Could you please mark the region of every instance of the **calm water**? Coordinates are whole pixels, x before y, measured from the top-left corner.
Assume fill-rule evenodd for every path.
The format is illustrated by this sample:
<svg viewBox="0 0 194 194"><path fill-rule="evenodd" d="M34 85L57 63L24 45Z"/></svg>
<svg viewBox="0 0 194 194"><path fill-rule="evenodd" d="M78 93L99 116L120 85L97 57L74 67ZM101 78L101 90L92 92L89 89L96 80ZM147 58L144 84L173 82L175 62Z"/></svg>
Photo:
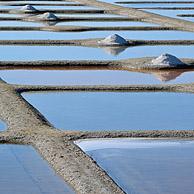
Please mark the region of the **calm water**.
<svg viewBox="0 0 194 194"><path fill-rule="evenodd" d="M39 26L44 26L44 24L42 23L37 23L39 22L34 23L36 22L31 22L17 21L0 21L0 26L30 26L34 27Z"/></svg>
<svg viewBox="0 0 194 194"><path fill-rule="evenodd" d="M0 120L0 131L5 130L6 126L5 123Z"/></svg>
<svg viewBox="0 0 194 194"><path fill-rule="evenodd" d="M63 14L59 13L61 14L56 14L57 16L66 17L99 17L97 18L102 17L126 17L124 16L117 15L113 14L109 14L97 13L85 13L81 14L77 13L69 14Z"/></svg>
<svg viewBox="0 0 194 194"><path fill-rule="evenodd" d="M166 7L172 7L170 8L175 7L194 7L194 5L192 4L173 4L175 3L171 4L170 3L166 4L162 3L158 4L160 3L154 4L155 3L151 4L150 3L148 4L144 3L142 4L121 4L119 5L127 7L140 8L146 8L144 9L151 7L151 8Z"/></svg>
<svg viewBox="0 0 194 194"><path fill-rule="evenodd" d="M149 4L143 3L141 4L117 4L117 5L125 7L140 8L144 9L144 11L150 12L158 14L163 15L180 19L182 19L194 22L194 18L184 17L185 18L179 17L176 15L178 14L190 14L194 13L194 10L156 10L148 9L146 8L153 7L194 7L194 5L192 4L162 4L164 3L158 4ZM113 3L116 1L112 0L104 0L109 3ZM141 3L141 0L140 1Z"/></svg>
<svg viewBox="0 0 194 194"><path fill-rule="evenodd" d="M13 40L24 39L53 39L65 39L78 39L99 38L103 38L115 33L120 35L127 39L136 39L155 40L187 40L194 39L194 33L189 32L173 31L101 31L95 32L97 31L85 32L72 32L74 33L66 32L59 32L39 31L10 31L3 31L1 32L0 33L0 40L15 39Z"/></svg>
<svg viewBox="0 0 194 194"><path fill-rule="evenodd" d="M0 153L1 157L0 164L0 172L1 170L0 179L0 193L5 194L46 194L70 194L74 193L70 187L59 177L55 173L49 166L46 161L43 160L31 146L13 145L7 145L3 144L5 145L0 145Z"/></svg>
<svg viewBox="0 0 194 194"><path fill-rule="evenodd" d="M179 194L193 194L194 187L193 183L194 179L194 173L192 169L194 168L194 159L193 155L194 147L194 141L174 140L158 140L124 139L117 139L113 140L109 139L110 140L89 140L78 142L76 143L101 166L126 193L131 194L154 194L159 193L164 194L170 194L174 193Z"/></svg>
<svg viewBox="0 0 194 194"><path fill-rule="evenodd" d="M94 14L96 13L90 13L92 14L88 13L84 14L86 13L81 14L77 13L76 15L76 13L72 14L63 14L59 13L61 14L55 14L56 16L67 17L125 17L123 16L116 15L110 14L102 14L104 13L100 14L98 13ZM8 14L2 13L0 13L0 17L24 17L24 15L22 14L12 14L6 13Z"/></svg>
<svg viewBox="0 0 194 194"><path fill-rule="evenodd" d="M194 7L194 4L153 4L155 3L151 4L147 4L145 3L143 4L122 4L122 6L129 7L137 8L141 8L145 11L162 15L175 18L186 20L194 22L194 18L190 17L192 18L186 17L182 17L176 16L179 14L193 14L194 12L194 10L159 10L161 9L155 10L149 9L147 8L154 7L152 8L157 7Z"/></svg>
<svg viewBox="0 0 194 194"><path fill-rule="evenodd" d="M115 4L115 1L117 0L98 0L100 1L110 3Z"/></svg>
<svg viewBox="0 0 194 194"><path fill-rule="evenodd" d="M190 17L191 18L187 17L180 17L176 15L181 14L193 14L194 12L194 10L155 10L148 9L144 10L146 11L162 15L166 16L180 19L184 20L188 20L189 21L194 22L194 18ZM190 6L188 4L188 7L194 7L194 5ZM186 5L182 5L182 7L186 7ZM178 7L177 5L176 7Z"/></svg>
<svg viewBox="0 0 194 194"><path fill-rule="evenodd" d="M42 5L40 6L33 6L37 9L40 10L44 10L44 9L52 11L53 10L58 10L56 9L65 10L84 10L91 9L95 9L95 10L99 8L90 7L86 6L51 6L53 7L49 6ZM15 6L15 8L18 8L18 6Z"/></svg>
<svg viewBox="0 0 194 194"><path fill-rule="evenodd" d="M18 15L20 14L12 14L6 13L8 14L2 13L0 13L0 17L7 17L5 18L9 17L13 18L11 17L18 17L16 18L20 17L24 17L23 16L22 14Z"/></svg>
<svg viewBox="0 0 194 194"><path fill-rule="evenodd" d="M38 10L44 10L44 9L52 11L53 10L58 10L56 9L64 10L68 10L66 9L70 10L68 9L74 10L87 9L85 10L90 9L97 9L99 8L95 8L86 6L54 6L50 7L52 6L40 5L42 6L32 6ZM7 9L20 10L20 8L24 7L22 6L0 6L0 9Z"/></svg>
<svg viewBox="0 0 194 194"><path fill-rule="evenodd" d="M194 129L194 109L192 105L194 104L194 97L192 94L170 93L152 93L154 92L146 93L124 93L90 92L66 92L56 93L52 92L50 93L24 93L23 97L34 106L57 128L72 130L133 130L142 129L146 130L151 129L170 129L168 130L176 129L178 130L183 129L187 130L190 129Z"/></svg>
<svg viewBox="0 0 194 194"><path fill-rule="evenodd" d="M57 24L58 26L65 25L83 26L104 26L102 27L109 26L154 26L154 24L142 22L135 22L127 21L111 22L94 22L89 21L85 22L61 22Z"/></svg>
<svg viewBox="0 0 194 194"><path fill-rule="evenodd" d="M0 60L5 60L9 61L22 60L85 60L115 60L132 58L149 57L155 57L159 56L164 53L168 53L176 56L179 58L193 58L194 46L142 46L123 48L95 48L75 46L18 46L0 46L1 58Z"/></svg>
<svg viewBox="0 0 194 194"><path fill-rule="evenodd" d="M1 6L0 4L0 8L1 10L6 9L11 9L11 7L9 6Z"/></svg>
<svg viewBox="0 0 194 194"><path fill-rule="evenodd" d="M47 71L41 70L2 70L0 73L0 77L5 81L9 83L16 84L40 85L80 85L104 85L102 84L113 85L142 84L162 84L189 83L194 82L194 71L188 71L184 72L184 70L168 71L147 72L143 73L126 71L121 71L113 70L115 71L107 70L72 70L68 71L64 70L65 71L59 70L45 70Z"/></svg>
<svg viewBox="0 0 194 194"><path fill-rule="evenodd" d="M36 0L32 1L28 1L28 4L35 3L40 3L44 5L45 4L67 4L65 3L69 4L73 4L72 5L76 3L77 2L73 2L65 1L67 2L63 1L65 2L59 1L53 1L55 2L51 1L43 1ZM14 3L23 3L23 1L14 1Z"/></svg>
<svg viewBox="0 0 194 194"><path fill-rule="evenodd" d="M79 21L81 22L58 22L60 23L55 22L56 24L54 25L61 26L71 25L76 26L153 26L154 24L145 23L141 22L135 22L127 21L129 22L124 21L114 22L83 22ZM0 26L31 26L35 27L39 26L43 26L47 25L48 22L33 22L15 21L0 21ZM52 23L54 23L53 21Z"/></svg>
<svg viewBox="0 0 194 194"><path fill-rule="evenodd" d="M100 1L114 4L125 7L130 7L131 4L122 4L114 3L119 1L126 2L129 0L100 0ZM143 4L139 4L138 8L139 7L143 5L145 5L145 3L141 3ZM154 4L150 4L150 7L156 5ZM138 2L145 1L143 0L138 0ZM135 0L131 0L135 2L137 1ZM174 1L178 1L176 0L171 0ZM184 0L182 1L186 1L188 0ZM164 5L166 4L162 4L160 5ZM159 1L161 0L157 0ZM178 6L178 3L177 4Z"/></svg>

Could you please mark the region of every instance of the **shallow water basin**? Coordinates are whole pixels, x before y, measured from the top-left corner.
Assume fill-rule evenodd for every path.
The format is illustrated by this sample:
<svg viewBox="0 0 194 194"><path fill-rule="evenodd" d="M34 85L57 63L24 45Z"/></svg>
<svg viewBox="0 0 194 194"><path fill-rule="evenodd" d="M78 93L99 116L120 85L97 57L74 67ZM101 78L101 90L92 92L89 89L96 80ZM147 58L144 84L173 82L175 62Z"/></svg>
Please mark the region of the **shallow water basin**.
<svg viewBox="0 0 194 194"><path fill-rule="evenodd" d="M183 20L194 22L194 18L190 17L180 17L176 15L183 14L193 14L194 12L194 10L158 10L146 9L144 10L152 13L159 14L165 16L171 17ZM194 8L194 5L193 6Z"/></svg>
<svg viewBox="0 0 194 194"><path fill-rule="evenodd" d="M8 9L8 10L12 8L10 6L2 5L4 6L0 5L0 10Z"/></svg>
<svg viewBox="0 0 194 194"><path fill-rule="evenodd" d="M0 17L2 17L3 19L3 17L7 18L12 17L10 18L16 17L14 18L24 17L23 14L11 14L7 13L9 14L1 13L0 12Z"/></svg>
<svg viewBox="0 0 194 194"><path fill-rule="evenodd" d="M167 130L178 129L176 130L186 129L184 130L194 129L194 109L192 105L194 102L194 97L192 94L151 92L147 93L139 92L140 93L128 92L109 92L63 92L59 93L55 92L43 93L24 93L22 94L25 99L35 107L57 128L69 130L87 130L91 131L96 130L135 130L142 129L147 130L151 129L160 130L160 129Z"/></svg>
<svg viewBox="0 0 194 194"><path fill-rule="evenodd" d="M42 194L57 194L55 193L64 194L71 194L75 192L57 175L55 173L49 166L46 161L41 158L38 154L31 146L15 145L8 145L4 144L0 146L0 153L1 157L0 164L0 172L1 170L0 179L0 193L7 194L27 194L31 193Z"/></svg>
<svg viewBox="0 0 194 194"><path fill-rule="evenodd" d="M49 11L55 10L59 10L57 9L62 10L82 10L95 9L95 10L99 8L97 8L86 6L51 6L53 7L49 6L41 5L42 6L37 5L39 6L35 5L37 6L32 6L34 7L38 10L51 10ZM15 6L15 8L18 8L18 6Z"/></svg>
<svg viewBox="0 0 194 194"><path fill-rule="evenodd" d="M154 24L149 23L141 22L121 21L117 22L113 21L99 22L101 21L96 22L92 21L81 21L79 22L61 22L56 25L58 26L65 25L82 26L98 26L102 27L109 26L114 26L112 27L117 26L154 26Z"/></svg>
<svg viewBox="0 0 194 194"><path fill-rule="evenodd" d="M72 14L56 14L57 16L66 17L99 17L97 18L102 17L118 17L116 18L120 17L124 17L126 16L122 16L113 14L97 13L82 13L84 14L76 13L78 14L74 13Z"/></svg>
<svg viewBox="0 0 194 194"><path fill-rule="evenodd" d="M65 3L70 4L76 4L74 3L78 4L76 2L64 1L65 2L57 1L52 2L54 1L45 1L47 0L43 1L35 0L33 1L27 1L27 4L39 3L44 5L45 4L63 4L61 3L67 4ZM15 4L18 3L16 4L24 3L24 1L11 1L11 3ZM0 1L0 3L5 3L5 1Z"/></svg>
<svg viewBox="0 0 194 194"><path fill-rule="evenodd" d="M179 8L184 7L193 7L194 5L192 4L184 4L176 3L178 4L172 3L174 4L166 3L156 3L158 4L152 3L143 3L139 4L138 2L138 4L134 3L135 4L130 3L132 4L119 4L122 6L126 7L141 8L141 9L146 8L144 9L151 8L156 8L165 7L163 8L168 7L172 8L175 7L181 7Z"/></svg>
<svg viewBox="0 0 194 194"><path fill-rule="evenodd" d="M173 31L116 31L112 30L114 31L96 31L76 32L59 32L39 31L0 31L0 40L9 40L32 39L52 39L56 40L61 39L61 40L76 39L80 39L99 38L103 38L113 34L118 34L123 37L127 39L135 39L140 40L138 39L147 40L190 40L194 39L194 33L189 32Z"/></svg>
<svg viewBox="0 0 194 194"><path fill-rule="evenodd" d="M0 131L2 131L6 129L6 124L2 121L0 119Z"/></svg>
<svg viewBox="0 0 194 194"><path fill-rule="evenodd" d="M9 83L14 84L39 85L117 85L140 84L172 84L189 83L194 82L194 71L182 70L159 71L147 72L135 72L116 70L58 70L54 69L52 70L4 70L0 71L0 78Z"/></svg>
<svg viewBox="0 0 194 194"><path fill-rule="evenodd" d="M168 53L174 55L179 58L193 58L193 54L194 46L172 46L166 45L168 46L142 46L123 48L124 47L116 48L107 47L99 48L95 48L76 46L0 46L1 58L2 61L17 61L46 60L116 60L132 58L151 57L156 57L164 53Z"/></svg>
<svg viewBox="0 0 194 194"><path fill-rule="evenodd" d="M44 26L44 23L35 22L31 22L19 21L0 21L0 26L31 26L35 27L40 26Z"/></svg>
<svg viewBox="0 0 194 194"><path fill-rule="evenodd" d="M194 141L184 140L164 140L142 139L129 139L125 138L123 139L103 139L78 141L75 143L98 163L125 192L129 194L152 194L161 193L170 194L174 193L179 194L192 194L194 189L193 180L194 182L194 174L192 170L194 167L194 159L193 155L194 147Z"/></svg>

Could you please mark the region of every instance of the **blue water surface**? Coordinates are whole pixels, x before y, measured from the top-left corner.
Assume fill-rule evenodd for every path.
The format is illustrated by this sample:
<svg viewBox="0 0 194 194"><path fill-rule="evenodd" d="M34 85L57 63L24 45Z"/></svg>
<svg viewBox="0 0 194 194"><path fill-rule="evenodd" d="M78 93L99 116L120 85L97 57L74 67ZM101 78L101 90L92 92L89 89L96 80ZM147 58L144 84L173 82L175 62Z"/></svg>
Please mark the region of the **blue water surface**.
<svg viewBox="0 0 194 194"><path fill-rule="evenodd" d="M97 140L89 140L77 142L78 145L100 165L127 194L152 194L161 193L170 194L174 193L179 194L192 194L194 189L193 180L194 182L194 172L190 169L194 169L194 159L193 155L194 147L194 141L184 140L166 140L132 139L99 139Z"/></svg>
<svg viewBox="0 0 194 194"><path fill-rule="evenodd" d="M167 130L190 130L194 129L194 109L192 105L194 102L194 98L193 94L173 93L160 93L162 92L154 93L153 92L147 93L140 92L138 93L125 93L89 92L65 92L57 93L52 92L50 93L22 93L23 97L43 114L55 127L66 130L87 130L91 131L98 130L136 130L140 129L149 130L158 130L162 129Z"/></svg>

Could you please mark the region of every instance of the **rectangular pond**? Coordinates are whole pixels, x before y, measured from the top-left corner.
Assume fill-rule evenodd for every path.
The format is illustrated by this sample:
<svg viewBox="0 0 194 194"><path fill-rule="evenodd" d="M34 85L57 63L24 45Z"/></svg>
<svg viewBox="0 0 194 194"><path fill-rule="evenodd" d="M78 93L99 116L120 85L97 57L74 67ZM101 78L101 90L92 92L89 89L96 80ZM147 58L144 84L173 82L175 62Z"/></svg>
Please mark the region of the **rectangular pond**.
<svg viewBox="0 0 194 194"><path fill-rule="evenodd" d="M194 82L194 71L182 70L178 70L147 72L135 72L116 70L56 70L0 70L0 78L9 83L14 84L39 85L117 85L140 84L171 84L190 83Z"/></svg>
<svg viewBox="0 0 194 194"><path fill-rule="evenodd" d="M38 4L44 4L42 5L47 4L65 4L63 5L68 4L73 4L71 5L77 4L77 2L63 1L56 1L58 0L51 1L53 0L48 1L44 0L45 1L39 0L33 0L35 1L28 0L28 2L27 0L28 4L35 4L33 3ZM14 4L18 4L23 3L26 1L17 0L19 1L14 0L16 1L11 1L11 5L13 3ZM5 3L5 1L0 1L1 4L2 2Z"/></svg>
<svg viewBox="0 0 194 194"><path fill-rule="evenodd" d="M127 17L113 14L97 13L76 13L70 14L56 13L55 15L59 17L69 17L86 18L91 17L89 18L94 18L98 17L97 18L101 17L106 18L115 18L113 17L120 18L124 18L122 17L126 18ZM26 15L21 14L5 13L0 13L0 17L3 18L18 18L26 16ZM8 20L7 22L9 22Z"/></svg>
<svg viewBox="0 0 194 194"><path fill-rule="evenodd" d="M194 130L194 109L192 105L194 104L194 94L172 93L151 92L147 93L141 92L137 93L133 92L109 92L59 92L61 93L53 92L46 92L44 93L24 93L22 94L24 98L44 115L56 128L68 130L86 130L90 131L99 130L139 130L137 129L150 130L190 130Z"/></svg>
<svg viewBox="0 0 194 194"><path fill-rule="evenodd" d="M42 5L40 6L33 6L38 10L51 10L49 11L55 10L59 10L57 9L62 10L86 10L91 9L98 10L98 8L96 7L82 6L51 6L53 7L49 6Z"/></svg>
<svg viewBox="0 0 194 194"><path fill-rule="evenodd" d="M0 121L0 131L2 131L6 129L6 125L1 119Z"/></svg>
<svg viewBox="0 0 194 194"><path fill-rule="evenodd" d="M112 17L110 18L115 17L117 18L120 17L122 18L123 16L125 19L125 16L117 15L113 14L99 13L81 13L83 14L79 13L67 14L63 14L59 13L61 14L55 14L55 15L63 17L82 17L80 18L85 17L99 17L97 18L102 17L108 18Z"/></svg>
<svg viewBox="0 0 194 194"><path fill-rule="evenodd" d="M194 9L192 10L156 10L150 9L146 9L144 10L152 13L159 14L165 16L171 17L183 20L187 20L193 22L194 22L194 18L190 17L180 17L176 15L181 14L190 14L194 13ZM184 7L186 7L185 5ZM194 5L193 6L194 8Z"/></svg>
<svg viewBox="0 0 194 194"><path fill-rule="evenodd" d="M128 194L154 194L159 193L164 194L170 194L174 193L179 194L193 194L194 187L193 183L194 179L194 173L192 169L194 168L194 159L193 155L194 147L194 141L184 140L162 140L140 139L124 139L108 139L86 140L75 142L84 151L96 161L98 165L102 167L119 186Z"/></svg>
<svg viewBox="0 0 194 194"><path fill-rule="evenodd" d="M132 58L151 57L157 57L164 53L168 53L175 56L179 58L193 58L193 54L194 46L172 46L166 45L168 46L147 46L127 47L129 48L122 47L118 48L118 47L114 48L110 47L94 48L90 47L72 46L0 46L1 61L20 61L43 60L116 60Z"/></svg>
<svg viewBox="0 0 194 194"><path fill-rule="evenodd" d="M102 22L98 21L97 22L91 21L81 21L79 22L61 22L56 25L59 26L66 26L68 25L73 26L71 25L76 26L89 26L102 27L113 26L111 27L118 26L157 26L155 25L150 23L140 22L124 21L118 21L120 22L112 21L106 21Z"/></svg>
<svg viewBox="0 0 194 194"><path fill-rule="evenodd" d="M154 26L154 24L152 24L141 22L122 21L117 22L115 21L99 22L101 21L83 21L73 22L75 21L70 22L37 22L19 21L0 21L0 26L30 26L34 27L43 26L48 26L49 23L51 24L49 25L66 26L89 26L104 27L108 26L112 27L117 26Z"/></svg>
<svg viewBox="0 0 194 194"><path fill-rule="evenodd" d="M12 9L11 8L10 6L3 5L5 6L0 5L0 10L8 9Z"/></svg>
<svg viewBox="0 0 194 194"><path fill-rule="evenodd" d="M135 4L137 3L132 4L132 3L130 4L119 4L122 6L128 7L139 8L143 9L143 8L147 9L148 8L158 8L163 7L161 8L165 7L163 8L170 7L168 8L179 7L177 8L186 7L193 7L194 5L192 4L184 4L176 3L178 4L172 3L174 4L166 3L149 3L145 4L147 3L143 3L139 4L141 3Z"/></svg>
<svg viewBox="0 0 194 194"><path fill-rule="evenodd" d="M123 37L127 39L135 39L140 40L138 39L145 40L190 40L194 39L194 33L190 32L176 31L111 31L105 30L107 31L96 31L76 32L59 32L39 31L0 31L0 40L13 40L40 39L46 40L49 39L60 40L79 39L100 38L104 38L110 35L114 34L118 34Z"/></svg>
<svg viewBox="0 0 194 194"><path fill-rule="evenodd" d="M0 164L0 172L1 170L0 179L0 193L5 194L64 194L72 194L75 192L57 175L56 175L54 171L49 166L46 161L41 158L38 154L31 146L15 145L8 145L4 144L0 146L0 153L1 157Z"/></svg>
<svg viewBox="0 0 194 194"><path fill-rule="evenodd" d="M35 27L40 26L44 26L44 23L36 22L32 22L18 21L0 21L0 26L30 26Z"/></svg>
<svg viewBox="0 0 194 194"><path fill-rule="evenodd" d="M20 6L24 4L37 5L47 5L48 3L48 6L52 6L56 4L58 7L58 5L61 6L77 6L77 3L76 2L62 1L64 2L60 1L41 1L37 0L33 1L22 1L18 0L20 1L8 1L10 2L0 1L1 6L2 5L6 5L6 4L10 6Z"/></svg>
<svg viewBox="0 0 194 194"><path fill-rule="evenodd" d="M19 18L24 16L21 14L12 14L6 13L8 14L4 13L0 13L0 17L2 18L6 17L4 18L11 18L9 17L13 18L14 17L15 18Z"/></svg>
<svg viewBox="0 0 194 194"><path fill-rule="evenodd" d="M95 9L95 10L99 8L90 7L86 6L59 6L55 5L57 6L54 6L50 7L52 6L40 5L36 5L32 7L36 8L35 9L43 11L46 10L52 11L53 10L82 10ZM12 9L10 10L19 10L24 6L1 6L0 4L0 10L8 9L8 10Z"/></svg>
<svg viewBox="0 0 194 194"><path fill-rule="evenodd" d="M148 12L150 12L158 14L175 18L186 20L194 22L194 18L184 17L185 18L177 16L177 14L192 14L194 10L172 10L148 9L149 8L154 8L167 7L171 8L176 7L194 7L193 3L191 4L188 3L184 4L181 3L181 4L176 1L177 3L169 4L171 3L146 3L142 3L140 4L139 2L143 1L141 0L142 1L138 1L138 3L122 4L116 3L116 6L117 5L125 7L134 8L140 8L145 11ZM115 2L114 0L105 0L105 2L110 3L111 3L115 4ZM187 1L185 0L184 0L185 2ZM172 0L174 1L176 0ZM132 0L131 2L133 2Z"/></svg>

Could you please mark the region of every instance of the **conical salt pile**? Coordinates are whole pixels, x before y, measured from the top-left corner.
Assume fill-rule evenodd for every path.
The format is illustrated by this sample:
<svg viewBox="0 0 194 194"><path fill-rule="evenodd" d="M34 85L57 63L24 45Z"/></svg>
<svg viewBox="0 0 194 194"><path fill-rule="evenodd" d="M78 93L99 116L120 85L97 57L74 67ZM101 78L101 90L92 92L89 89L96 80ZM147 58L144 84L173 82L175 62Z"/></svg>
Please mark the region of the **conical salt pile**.
<svg viewBox="0 0 194 194"><path fill-rule="evenodd" d="M128 43L124 38L116 34L112 34L114 35L111 35L100 41L98 41L99 44L104 45L111 45L109 46L114 45L122 45L120 46L125 45L129 44Z"/></svg>
<svg viewBox="0 0 194 194"><path fill-rule="evenodd" d="M21 8L20 10L22 11L31 12L36 12L38 10L36 8L31 5L26 5L22 7Z"/></svg>
<svg viewBox="0 0 194 194"><path fill-rule="evenodd" d="M168 53L164 54L163 54L156 58L152 60L150 65L155 66L163 66L172 67L170 66L174 67L187 65L184 63L179 59L177 57L170 54L166 54Z"/></svg>

